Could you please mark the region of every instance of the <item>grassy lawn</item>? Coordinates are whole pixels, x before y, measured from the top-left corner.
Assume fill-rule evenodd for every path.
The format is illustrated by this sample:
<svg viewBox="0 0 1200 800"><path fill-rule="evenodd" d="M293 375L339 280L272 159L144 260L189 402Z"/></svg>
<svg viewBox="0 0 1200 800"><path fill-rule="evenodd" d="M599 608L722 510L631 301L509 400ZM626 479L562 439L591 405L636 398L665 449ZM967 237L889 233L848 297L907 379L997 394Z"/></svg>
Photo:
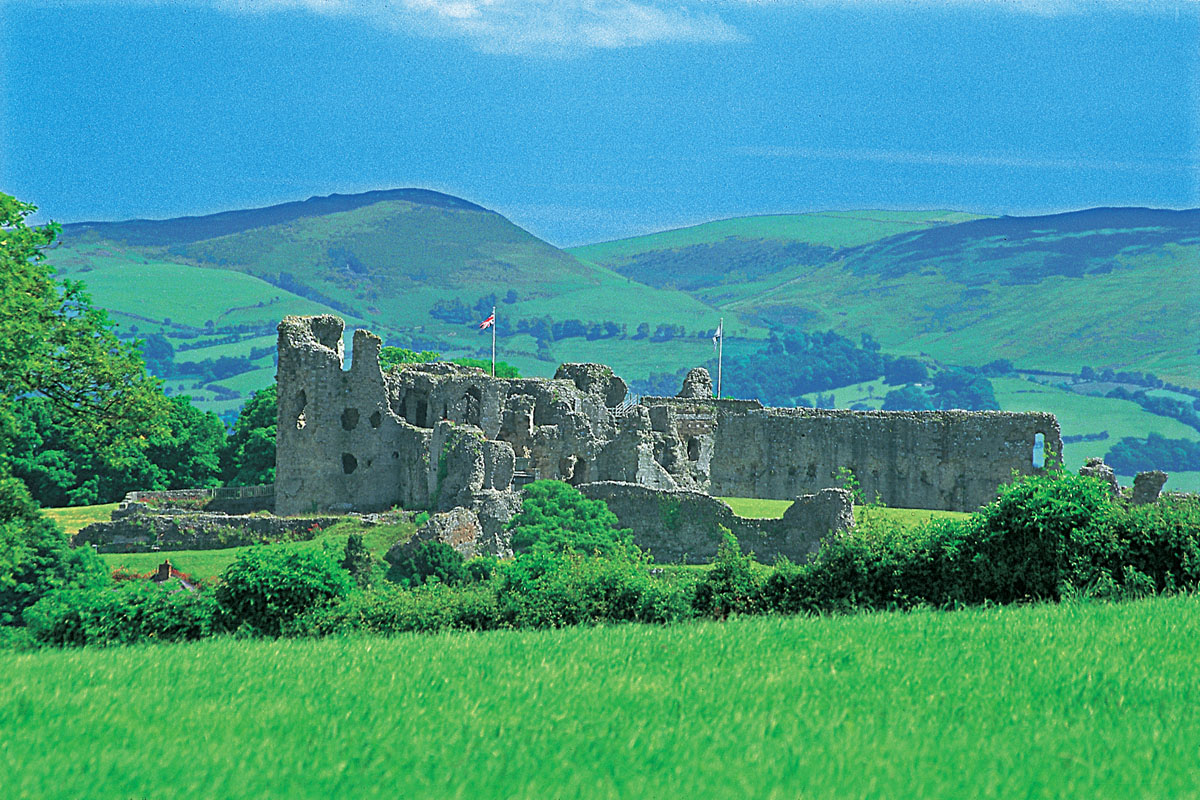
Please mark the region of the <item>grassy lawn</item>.
<svg viewBox="0 0 1200 800"><path fill-rule="evenodd" d="M117 508L118 502L98 505L73 507L47 508L41 509L45 515L59 524L67 535L73 535L86 526L94 522L106 522L110 520L112 511Z"/></svg>
<svg viewBox="0 0 1200 800"><path fill-rule="evenodd" d="M105 553L100 556L112 571L122 568L141 574L153 571L164 559L169 559L175 568L198 579L210 578L220 574L242 553L252 548L247 546L212 550L161 551L142 553ZM270 547L292 549L327 548L339 556L344 550L348 534L356 532L362 534L366 545L373 554L381 558L392 545L411 536L416 527L410 522L364 527L355 520L348 520L330 528L312 541L277 544Z"/></svg>
<svg viewBox="0 0 1200 800"><path fill-rule="evenodd" d="M855 506L856 519L862 520L864 513L875 515L880 519L894 520L903 524L914 526L934 518L945 519L961 519L970 516L969 513L937 510L890 508L886 507L870 508ZM719 498L728 504L738 516L749 518L780 519L793 501L765 499L726 497Z"/></svg>
<svg viewBox="0 0 1200 800"><path fill-rule="evenodd" d="M8 798L186 796L315 798L390 795L408 798L614 797L781 798L921 797L928 798L1195 797L1200 718L1199 598L1187 596L1108 605L1049 605L819 618L748 618L664 627L634 625L547 631L313 640L212 640L183 645L0 654L7 690L0 694L0 770Z"/></svg>

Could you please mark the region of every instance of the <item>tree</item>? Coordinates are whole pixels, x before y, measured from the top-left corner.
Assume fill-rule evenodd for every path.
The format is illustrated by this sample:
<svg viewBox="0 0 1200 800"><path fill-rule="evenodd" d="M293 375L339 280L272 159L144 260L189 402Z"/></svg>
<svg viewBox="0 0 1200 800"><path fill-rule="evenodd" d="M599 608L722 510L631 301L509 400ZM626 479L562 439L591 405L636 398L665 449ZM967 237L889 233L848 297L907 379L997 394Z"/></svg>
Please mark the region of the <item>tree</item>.
<svg viewBox="0 0 1200 800"><path fill-rule="evenodd" d="M21 612L51 590L63 588L84 588L101 585L107 581L108 573L103 563L90 547L70 548L67 539L57 525L40 514L36 505L21 481L13 477L0 464L0 626L20 623Z"/></svg>
<svg viewBox="0 0 1200 800"><path fill-rule="evenodd" d="M933 402L926 391L920 387L908 385L888 392L884 399L882 406L882 410L931 410L935 407Z"/></svg>
<svg viewBox="0 0 1200 800"><path fill-rule="evenodd" d="M381 349L380 358L380 365L385 371L394 367L407 364L433 362L440 359L440 354L433 351L415 351L399 347L386 346Z"/></svg>
<svg viewBox="0 0 1200 800"><path fill-rule="evenodd" d="M924 382L928 377L928 373L924 364L912 357L903 356L884 362L884 381L890 385L897 385Z"/></svg>
<svg viewBox="0 0 1200 800"><path fill-rule="evenodd" d="M137 346L119 341L104 310L94 308L80 281L56 281L42 251L57 237L58 225L29 228L24 219L37 208L0 192L0 319L5 320L0 330L0 417L10 419L13 400L23 396L46 397L56 414L68 420L93 447L105 448L124 441L140 441L162 429L166 399L157 380L147 375Z"/></svg>
<svg viewBox="0 0 1200 800"><path fill-rule="evenodd" d="M273 483L275 476L277 406L276 387L271 386L255 393L241 411L220 455L221 476L226 485L239 486L259 485Z"/></svg>
<svg viewBox="0 0 1200 800"><path fill-rule="evenodd" d="M639 552L632 542L632 530L618 528L619 521L602 500L591 500L564 481L542 480L527 484L521 510L509 523L514 551L523 552L570 553L581 555L601 554L605 556L635 558Z"/></svg>

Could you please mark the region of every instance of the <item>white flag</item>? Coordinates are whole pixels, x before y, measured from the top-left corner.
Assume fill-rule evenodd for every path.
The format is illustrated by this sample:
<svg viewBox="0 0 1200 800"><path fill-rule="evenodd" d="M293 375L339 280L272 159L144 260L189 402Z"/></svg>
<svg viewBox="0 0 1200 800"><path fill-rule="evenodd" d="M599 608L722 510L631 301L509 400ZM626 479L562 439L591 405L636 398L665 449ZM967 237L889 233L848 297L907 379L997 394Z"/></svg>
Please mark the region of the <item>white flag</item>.
<svg viewBox="0 0 1200 800"><path fill-rule="evenodd" d="M719 325L715 332L714 336L712 338L714 349L717 349L719 341L723 338L723 322L719 324Z"/></svg>

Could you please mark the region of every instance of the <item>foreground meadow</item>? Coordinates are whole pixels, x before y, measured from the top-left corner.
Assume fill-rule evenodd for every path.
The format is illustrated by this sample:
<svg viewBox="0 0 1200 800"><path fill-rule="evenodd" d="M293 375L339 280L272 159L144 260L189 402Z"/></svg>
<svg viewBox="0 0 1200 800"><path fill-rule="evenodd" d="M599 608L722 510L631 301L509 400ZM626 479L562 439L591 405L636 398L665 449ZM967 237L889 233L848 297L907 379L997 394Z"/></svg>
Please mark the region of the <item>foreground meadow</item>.
<svg viewBox="0 0 1200 800"><path fill-rule="evenodd" d="M295 640L213 639L190 644L0 654L7 687L0 697L0 773L6 797L156 797L197 793L214 797L659 797L682 795L697 797L1200 797L1194 769L1200 754L1200 598L1186 595L1116 604L1065 604L840 617L746 618L663 627L636 625L531 631Z"/></svg>

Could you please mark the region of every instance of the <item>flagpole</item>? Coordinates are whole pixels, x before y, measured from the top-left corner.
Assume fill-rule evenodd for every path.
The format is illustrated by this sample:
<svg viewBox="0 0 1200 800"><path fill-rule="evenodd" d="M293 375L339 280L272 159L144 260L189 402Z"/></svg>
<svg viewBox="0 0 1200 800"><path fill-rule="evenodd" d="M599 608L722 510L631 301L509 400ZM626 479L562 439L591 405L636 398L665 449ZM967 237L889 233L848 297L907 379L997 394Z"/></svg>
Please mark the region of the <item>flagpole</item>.
<svg viewBox="0 0 1200 800"><path fill-rule="evenodd" d="M493 307L492 314L493 322L491 326L492 330L492 368L491 372L493 379L496 373L495 366L496 336L496 328L495 317L496 307Z"/></svg>
<svg viewBox="0 0 1200 800"><path fill-rule="evenodd" d="M718 339L718 371L717 394L717 399L721 399L722 360L723 358L723 341L724 337L723 326L723 318L720 318L718 331L721 333Z"/></svg>

